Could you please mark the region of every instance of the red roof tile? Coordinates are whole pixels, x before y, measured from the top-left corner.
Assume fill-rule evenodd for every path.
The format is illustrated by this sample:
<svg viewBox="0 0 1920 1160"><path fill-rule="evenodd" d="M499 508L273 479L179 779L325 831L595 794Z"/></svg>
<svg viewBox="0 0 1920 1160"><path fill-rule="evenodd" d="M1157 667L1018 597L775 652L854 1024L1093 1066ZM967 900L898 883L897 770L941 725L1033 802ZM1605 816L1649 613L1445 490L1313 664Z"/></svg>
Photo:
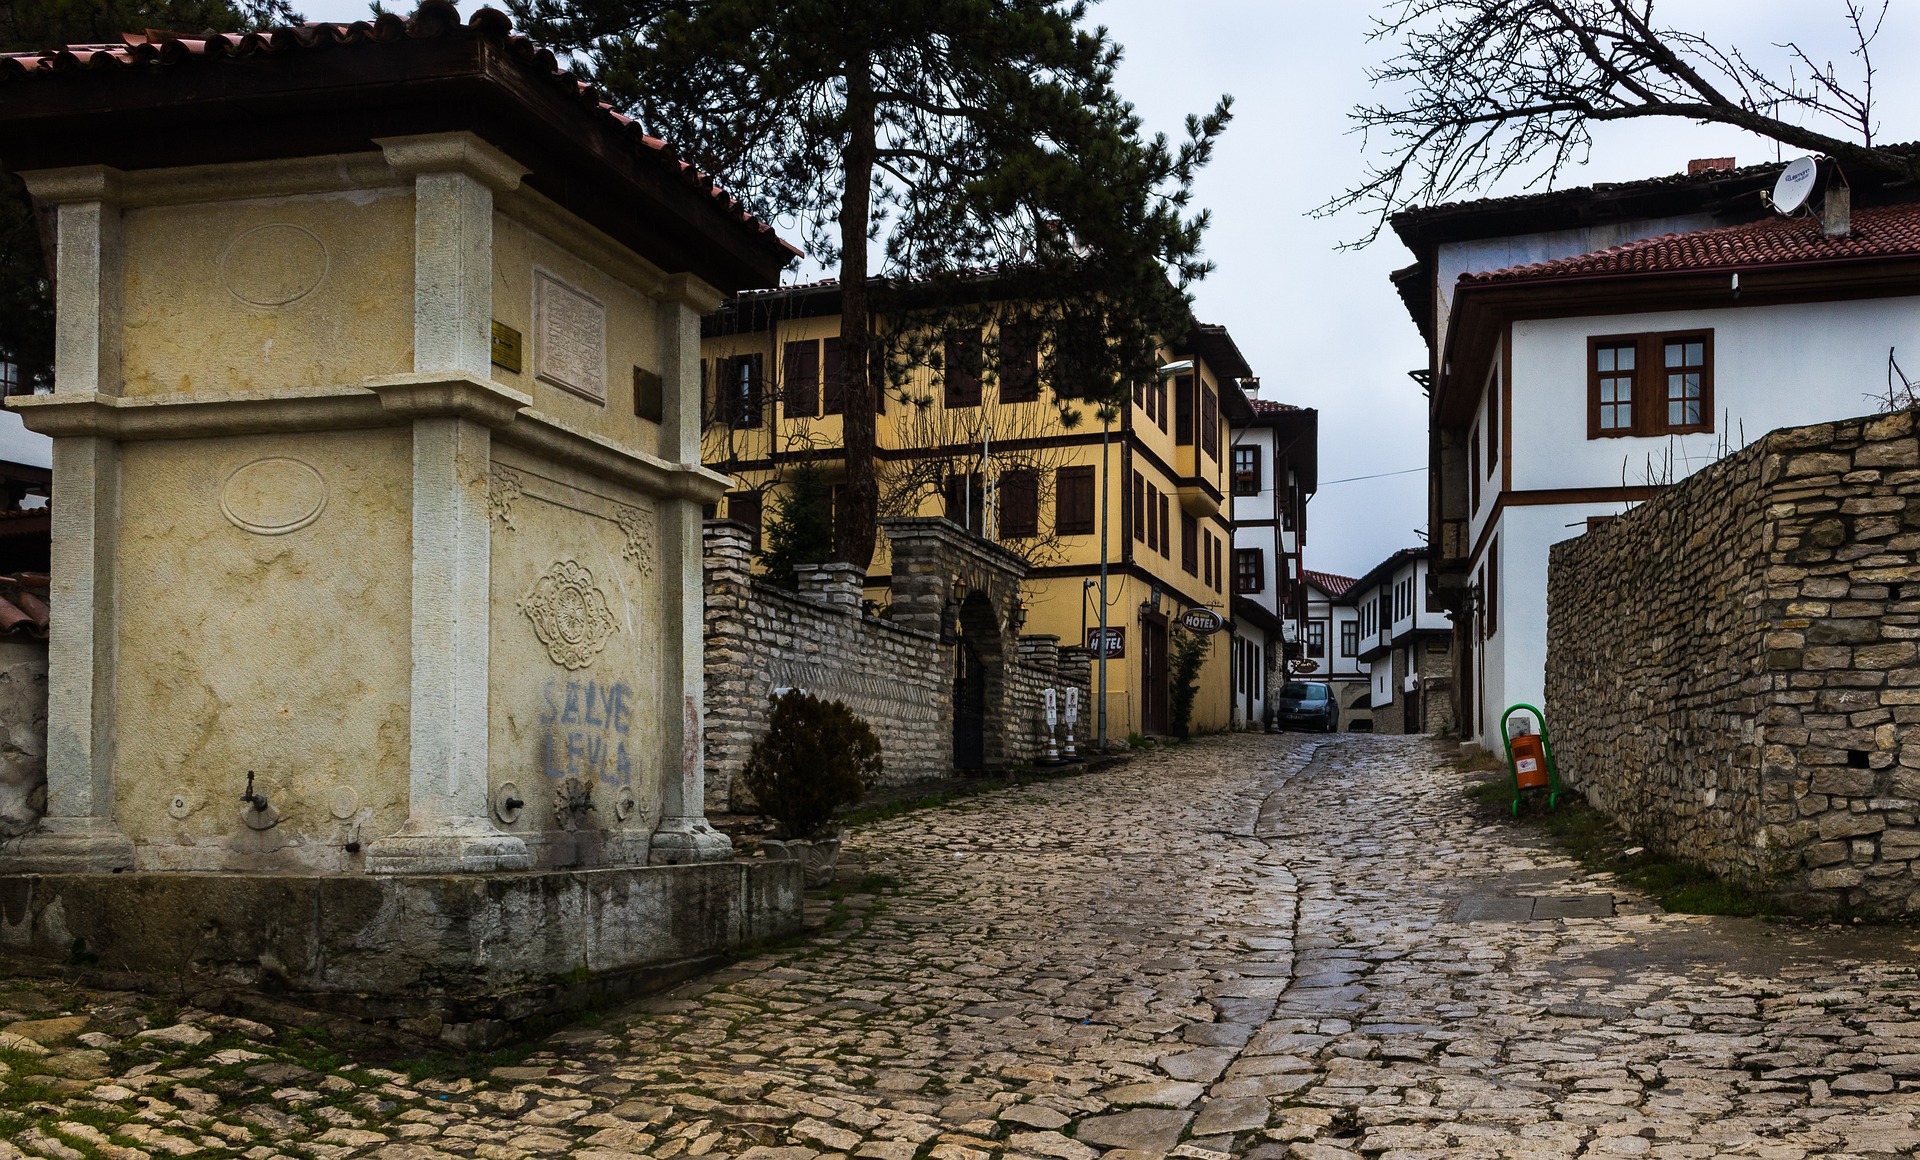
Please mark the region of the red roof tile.
<svg viewBox="0 0 1920 1160"><path fill-rule="evenodd" d="M1303 568L1302 573L1308 581L1334 597L1343 596L1357 582L1355 578Z"/></svg>
<svg viewBox="0 0 1920 1160"><path fill-rule="evenodd" d="M1304 408L1294 405L1271 400L1257 399L1248 399L1249 403L1256 414L1272 415L1302 412Z"/></svg>
<svg viewBox="0 0 1920 1160"><path fill-rule="evenodd" d="M50 612L46 597L49 587L49 577L43 573L20 573L13 575L0 575L0 636L17 635L39 640L47 640Z"/></svg>
<svg viewBox="0 0 1920 1160"><path fill-rule="evenodd" d="M796 256L802 252L776 236L772 226L750 213L739 199L726 192L714 177L681 158L668 142L645 133L634 120L617 111L598 91L561 67L553 52L514 32L510 17L496 9L480 8L462 26L456 6L448 0L424 0L409 18L383 12L374 19L347 24L319 23L277 27L258 32L186 36L163 32L123 33L119 44L75 44L36 52L0 54L0 85L26 78L87 71L170 67L291 54L441 36L478 35L503 45L509 54L590 109L624 129L642 155L651 156L683 182L706 194L728 217L758 235L769 235Z"/></svg>
<svg viewBox="0 0 1920 1160"><path fill-rule="evenodd" d="M1903 256L1920 256L1920 203L1854 209L1848 236L1828 237L1816 216L1772 217L1741 225L1657 237L1563 259L1461 276L1462 285L1504 284L1551 278L1598 277L1675 272L1693 272Z"/></svg>

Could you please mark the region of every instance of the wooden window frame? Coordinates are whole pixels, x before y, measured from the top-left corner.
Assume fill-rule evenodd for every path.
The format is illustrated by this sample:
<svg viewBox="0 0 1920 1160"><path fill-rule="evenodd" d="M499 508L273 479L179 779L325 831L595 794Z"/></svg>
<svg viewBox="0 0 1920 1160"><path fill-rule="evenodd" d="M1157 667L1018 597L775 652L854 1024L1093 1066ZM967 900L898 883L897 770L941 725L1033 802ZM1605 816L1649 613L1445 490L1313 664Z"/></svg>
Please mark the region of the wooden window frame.
<svg viewBox="0 0 1920 1160"><path fill-rule="evenodd" d="M1156 502L1160 532L1160 554L1170 561L1172 557L1171 528L1169 516L1170 508L1170 494L1156 492Z"/></svg>
<svg viewBox="0 0 1920 1160"><path fill-rule="evenodd" d="M822 340L822 366L821 373L822 415L838 415L843 412L844 360L841 340L837 335Z"/></svg>
<svg viewBox="0 0 1920 1160"><path fill-rule="evenodd" d="M815 418L820 414L820 344L818 339L785 341L782 353L782 381L780 395L785 415L789 418Z"/></svg>
<svg viewBox="0 0 1920 1160"><path fill-rule="evenodd" d="M749 489L726 493L727 519L746 525L752 530L751 541L751 551L756 555L760 553L764 519L764 498L761 492ZM742 506L748 510L741 511Z"/></svg>
<svg viewBox="0 0 1920 1160"><path fill-rule="evenodd" d="M1180 562L1182 570L1197 577L1201 575L1200 531L1199 521L1189 513L1183 510L1180 515Z"/></svg>
<svg viewBox="0 0 1920 1160"><path fill-rule="evenodd" d="M1039 373L1040 359L1040 331L1036 325L1029 323L1014 323L1001 326L998 335L999 358L998 379L999 401L1004 404L1039 401L1040 393Z"/></svg>
<svg viewBox="0 0 1920 1160"><path fill-rule="evenodd" d="M1261 471L1263 464L1262 448L1257 444L1237 444L1232 447L1232 495L1237 496L1256 496L1260 494ZM1239 461L1243 454L1251 458L1251 468L1242 472Z"/></svg>
<svg viewBox="0 0 1920 1160"><path fill-rule="evenodd" d="M1039 536L1039 516L1040 494L1038 473L1030 468L1016 468L1002 472L999 479L999 531L1001 539L1030 539Z"/></svg>
<svg viewBox="0 0 1920 1160"><path fill-rule="evenodd" d="M1097 480L1095 467L1088 465L1063 467L1056 469L1055 496L1055 535L1092 535L1096 531L1097 509Z"/></svg>
<svg viewBox="0 0 1920 1160"><path fill-rule="evenodd" d="M944 405L948 410L982 405L982 384L984 349L982 335L978 329L949 331L945 339L943 366Z"/></svg>
<svg viewBox="0 0 1920 1160"><path fill-rule="evenodd" d="M1173 387L1174 399L1174 439L1177 446L1191 446L1195 441L1195 375L1190 373L1176 376Z"/></svg>
<svg viewBox="0 0 1920 1160"><path fill-rule="evenodd" d="M1486 475L1491 478L1499 462L1501 429L1501 372L1496 359L1496 366L1490 378L1487 398L1484 463Z"/></svg>
<svg viewBox="0 0 1920 1160"><path fill-rule="evenodd" d="M1714 330L1710 328L1688 328L1679 330L1590 336L1586 344L1588 440L1624 437L1655 437L1714 432ZM1700 424L1670 424L1667 419L1669 401L1665 349L1669 342L1699 340L1704 348L1701 369ZM1630 346L1635 349L1635 365L1632 375L1633 423L1626 427L1603 429L1600 424L1600 377L1597 353L1602 347Z"/></svg>
<svg viewBox="0 0 1920 1160"><path fill-rule="evenodd" d="M1304 643L1305 654L1308 658L1325 659L1327 648L1327 621L1320 619L1312 619L1307 622L1306 639Z"/></svg>
<svg viewBox="0 0 1920 1160"><path fill-rule="evenodd" d="M1469 495L1469 513L1477 513L1481 503L1481 481L1480 432L1476 429L1470 428L1468 441Z"/></svg>
<svg viewBox="0 0 1920 1160"><path fill-rule="evenodd" d="M1218 396L1214 389L1203 382L1200 386L1199 431L1201 452L1218 463L1220 453Z"/></svg>
<svg viewBox="0 0 1920 1160"><path fill-rule="evenodd" d="M1359 648L1360 625L1358 620L1345 620L1340 622L1340 657L1349 658L1357 657Z"/></svg>
<svg viewBox="0 0 1920 1160"><path fill-rule="evenodd" d="M1148 530L1148 513L1144 475L1135 470L1132 474L1132 484L1131 489L1133 509L1133 538L1143 544L1147 542Z"/></svg>
<svg viewBox="0 0 1920 1160"><path fill-rule="evenodd" d="M1248 594L1262 592L1265 588L1265 554L1258 548L1235 548L1233 555L1234 581L1236 593Z"/></svg>
<svg viewBox="0 0 1920 1160"><path fill-rule="evenodd" d="M1499 606L1498 537L1494 537L1488 544L1484 565L1483 595L1485 603L1483 618L1484 639L1490 639L1498 633Z"/></svg>

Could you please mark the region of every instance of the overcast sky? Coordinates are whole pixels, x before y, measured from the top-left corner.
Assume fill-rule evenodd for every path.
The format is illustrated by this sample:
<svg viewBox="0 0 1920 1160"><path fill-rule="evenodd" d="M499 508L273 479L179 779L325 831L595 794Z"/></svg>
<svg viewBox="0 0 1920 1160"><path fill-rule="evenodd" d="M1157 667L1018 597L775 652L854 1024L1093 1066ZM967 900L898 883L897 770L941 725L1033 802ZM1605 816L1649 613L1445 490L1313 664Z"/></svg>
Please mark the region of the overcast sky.
<svg viewBox="0 0 1920 1160"><path fill-rule="evenodd" d="M1350 108L1372 96L1365 70L1388 56L1391 46L1367 41L1370 19L1385 7L1363 0L1102 0L1092 11L1127 49L1119 86L1153 128L1178 136L1184 115L1206 110L1222 92L1236 97L1235 118L1198 186L1198 202L1214 213L1206 249L1219 269L1195 289L1198 317L1228 326L1264 384L1263 397L1320 408L1319 490L1309 509L1307 564L1320 570L1357 576L1397 549L1417 544L1426 519L1423 470L1426 456L1424 396L1406 372L1425 365L1424 347L1386 276L1412 258L1389 233L1363 251L1339 251L1336 246L1365 232L1360 217L1313 220L1307 213L1362 173L1361 143L1348 133ZM1782 60L1774 44L1793 39L1849 67L1843 0L1664 0L1655 11L1660 22L1742 47L1758 61ZM1774 144L1727 129L1652 122L1605 128L1589 165L1563 175L1562 186L1626 180L1681 171L1690 158L1733 155L1741 165L1775 159ZM1920 0L1896 0L1874 52L1887 71L1877 83L1885 141L1919 138L1920 78L1897 75L1920 56ZM295 3L312 19L354 20L367 14L359 0ZM1379 480L1339 481L1399 471Z"/></svg>

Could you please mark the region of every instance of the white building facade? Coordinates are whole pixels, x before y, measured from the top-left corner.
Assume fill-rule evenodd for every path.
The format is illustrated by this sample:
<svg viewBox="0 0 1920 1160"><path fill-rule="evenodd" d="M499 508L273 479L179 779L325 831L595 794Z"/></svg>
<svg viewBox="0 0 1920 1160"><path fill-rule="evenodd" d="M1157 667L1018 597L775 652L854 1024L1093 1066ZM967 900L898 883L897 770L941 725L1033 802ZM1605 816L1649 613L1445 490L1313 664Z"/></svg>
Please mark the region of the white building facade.
<svg viewBox="0 0 1920 1160"><path fill-rule="evenodd" d="M1442 242L1430 250L1435 269L1454 276L1423 319L1418 296L1401 287L1434 343L1431 492L1437 599L1460 613L1457 709L1466 738L1497 749L1501 713L1514 704L1542 705L1547 642L1546 572L1549 547L1625 510L1773 429L1873 412L1888 391L1889 358L1920 366L1920 206L1893 204L1851 209L1845 223L1770 216L1729 223L1711 213L1655 214L1596 227ZM1703 203L1754 205L1728 189L1769 184L1770 168L1669 182L1653 202L1672 209L1679 189ZM1507 205L1479 228L1535 220ZM1587 212L1612 194L1575 190ZM1518 255L1529 265L1488 265ZM1642 240L1596 248L1638 234Z"/></svg>
<svg viewBox="0 0 1920 1160"><path fill-rule="evenodd" d="M1430 597L1428 552L1423 546L1398 551L1355 582L1346 594L1356 613L1357 662L1365 667L1369 686L1372 727L1378 733L1451 733L1455 725L1451 702L1453 625L1449 615Z"/></svg>
<svg viewBox="0 0 1920 1160"><path fill-rule="evenodd" d="M1231 569L1234 636L1234 719L1243 727L1264 727L1272 684L1285 680L1285 661L1300 654L1308 596L1301 563L1306 537L1306 506L1317 485L1317 411L1257 398L1258 382L1249 382L1252 415L1232 427L1229 464L1234 531Z"/></svg>
<svg viewBox="0 0 1920 1160"><path fill-rule="evenodd" d="M1310 676L1330 682L1341 710L1342 729L1363 731L1372 728L1370 667L1359 659L1361 650L1359 610L1350 595L1357 579L1309 569L1303 571L1307 600L1304 658L1315 663Z"/></svg>

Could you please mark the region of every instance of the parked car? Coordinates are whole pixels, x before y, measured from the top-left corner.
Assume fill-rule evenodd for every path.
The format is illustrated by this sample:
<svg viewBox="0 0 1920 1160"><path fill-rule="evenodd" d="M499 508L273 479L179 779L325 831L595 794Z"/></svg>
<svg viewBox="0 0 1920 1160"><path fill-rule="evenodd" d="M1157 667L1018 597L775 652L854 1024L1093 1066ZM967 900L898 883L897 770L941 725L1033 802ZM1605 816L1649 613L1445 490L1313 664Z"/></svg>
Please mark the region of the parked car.
<svg viewBox="0 0 1920 1160"><path fill-rule="evenodd" d="M1281 729L1311 729L1324 732L1333 732L1339 729L1340 711L1329 684L1322 682L1289 681L1284 684L1275 702L1275 725Z"/></svg>

